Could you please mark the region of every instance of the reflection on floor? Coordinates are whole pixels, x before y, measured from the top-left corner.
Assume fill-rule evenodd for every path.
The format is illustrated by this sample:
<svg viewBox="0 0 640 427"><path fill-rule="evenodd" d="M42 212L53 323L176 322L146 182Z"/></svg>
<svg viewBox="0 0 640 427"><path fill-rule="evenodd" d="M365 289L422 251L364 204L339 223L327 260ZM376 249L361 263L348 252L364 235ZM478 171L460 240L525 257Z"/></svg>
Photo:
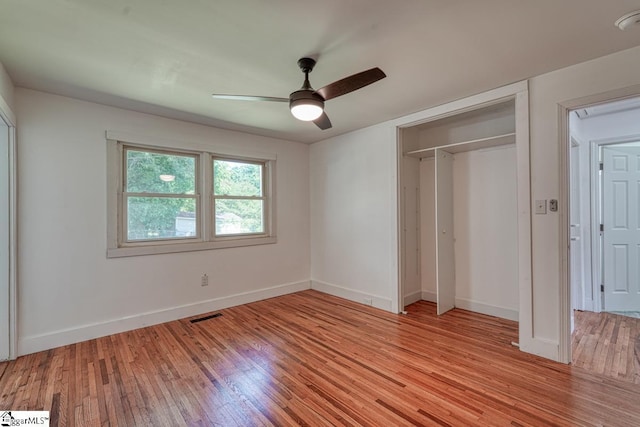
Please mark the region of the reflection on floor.
<svg viewBox="0 0 640 427"><path fill-rule="evenodd" d="M572 364L598 374L640 384L640 318L636 318L609 313L598 313L575 310L575 328L572 339Z"/></svg>

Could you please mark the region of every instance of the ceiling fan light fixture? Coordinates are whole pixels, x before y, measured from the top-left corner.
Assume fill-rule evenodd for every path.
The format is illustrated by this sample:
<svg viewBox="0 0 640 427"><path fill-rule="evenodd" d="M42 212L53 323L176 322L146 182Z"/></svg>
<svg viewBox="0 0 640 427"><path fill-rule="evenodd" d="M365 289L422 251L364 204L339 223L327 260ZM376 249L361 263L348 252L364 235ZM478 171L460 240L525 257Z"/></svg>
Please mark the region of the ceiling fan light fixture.
<svg viewBox="0 0 640 427"><path fill-rule="evenodd" d="M615 26L619 28L620 30L624 31L632 27L636 27L640 26L640 9L626 14L621 17L615 22Z"/></svg>
<svg viewBox="0 0 640 427"><path fill-rule="evenodd" d="M322 115L324 108L324 102L320 97L310 90L301 90L291 94L290 99L290 109L293 116L299 120L304 121L314 121Z"/></svg>
<svg viewBox="0 0 640 427"><path fill-rule="evenodd" d="M323 108L312 100L302 100L291 104L291 112L293 116L299 120L304 121L311 121L315 120L321 116L323 112Z"/></svg>

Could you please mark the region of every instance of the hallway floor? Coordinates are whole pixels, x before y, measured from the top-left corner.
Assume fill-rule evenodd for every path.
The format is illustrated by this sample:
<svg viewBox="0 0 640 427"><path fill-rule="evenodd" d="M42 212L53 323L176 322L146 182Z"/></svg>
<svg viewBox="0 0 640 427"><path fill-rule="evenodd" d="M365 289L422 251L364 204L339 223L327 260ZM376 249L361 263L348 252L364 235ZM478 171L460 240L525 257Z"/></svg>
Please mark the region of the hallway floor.
<svg viewBox="0 0 640 427"><path fill-rule="evenodd" d="M640 385L640 318L637 318L604 312L598 313L575 310L575 330L572 337L572 364L598 374L635 383Z"/></svg>

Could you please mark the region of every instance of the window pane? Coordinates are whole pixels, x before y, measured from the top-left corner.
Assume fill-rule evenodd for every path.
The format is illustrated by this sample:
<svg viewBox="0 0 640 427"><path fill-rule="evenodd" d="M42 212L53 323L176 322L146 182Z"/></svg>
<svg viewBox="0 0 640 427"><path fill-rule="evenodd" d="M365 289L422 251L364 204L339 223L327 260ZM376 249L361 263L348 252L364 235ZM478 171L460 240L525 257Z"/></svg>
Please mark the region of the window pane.
<svg viewBox="0 0 640 427"><path fill-rule="evenodd" d="M139 240L196 237L196 200L192 198L141 197L127 197L127 241Z"/></svg>
<svg viewBox="0 0 640 427"><path fill-rule="evenodd" d="M237 161L222 160L216 159L214 162L214 195L221 195L244 196L246 197L262 196L262 164L248 163Z"/></svg>
<svg viewBox="0 0 640 427"><path fill-rule="evenodd" d="M262 200L248 200L236 199L232 200L224 199L217 199L215 202L215 211L216 235L230 235L235 234L258 233L264 232L263 209L264 204Z"/></svg>
<svg viewBox="0 0 640 427"><path fill-rule="evenodd" d="M195 194L195 176L196 166L195 157L183 155L167 154L126 149L127 175L126 192L142 192L176 194Z"/></svg>

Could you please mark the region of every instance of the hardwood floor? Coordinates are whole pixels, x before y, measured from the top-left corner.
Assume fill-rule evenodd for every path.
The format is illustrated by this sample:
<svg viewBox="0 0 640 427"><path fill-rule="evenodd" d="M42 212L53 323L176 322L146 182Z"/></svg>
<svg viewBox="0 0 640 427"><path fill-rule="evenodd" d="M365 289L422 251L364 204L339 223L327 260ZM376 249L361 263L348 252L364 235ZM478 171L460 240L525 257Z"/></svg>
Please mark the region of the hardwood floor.
<svg viewBox="0 0 640 427"><path fill-rule="evenodd" d="M592 372L609 377L640 384L640 318L636 318L608 313L598 313L575 310L574 315L575 327L572 339L572 357L574 366L581 367Z"/></svg>
<svg viewBox="0 0 640 427"><path fill-rule="evenodd" d="M348 425L384 426L417 425L461 426L482 425L513 426L581 425L640 426L640 388L636 384L607 378L520 352L509 344L517 339L516 323L456 309L438 318L432 303L419 302L408 307L408 316L395 315L313 291L306 291L220 311L222 316L195 323L185 319L25 356L0 366L0 409L51 411L52 425L155 425L224 425Z"/></svg>

